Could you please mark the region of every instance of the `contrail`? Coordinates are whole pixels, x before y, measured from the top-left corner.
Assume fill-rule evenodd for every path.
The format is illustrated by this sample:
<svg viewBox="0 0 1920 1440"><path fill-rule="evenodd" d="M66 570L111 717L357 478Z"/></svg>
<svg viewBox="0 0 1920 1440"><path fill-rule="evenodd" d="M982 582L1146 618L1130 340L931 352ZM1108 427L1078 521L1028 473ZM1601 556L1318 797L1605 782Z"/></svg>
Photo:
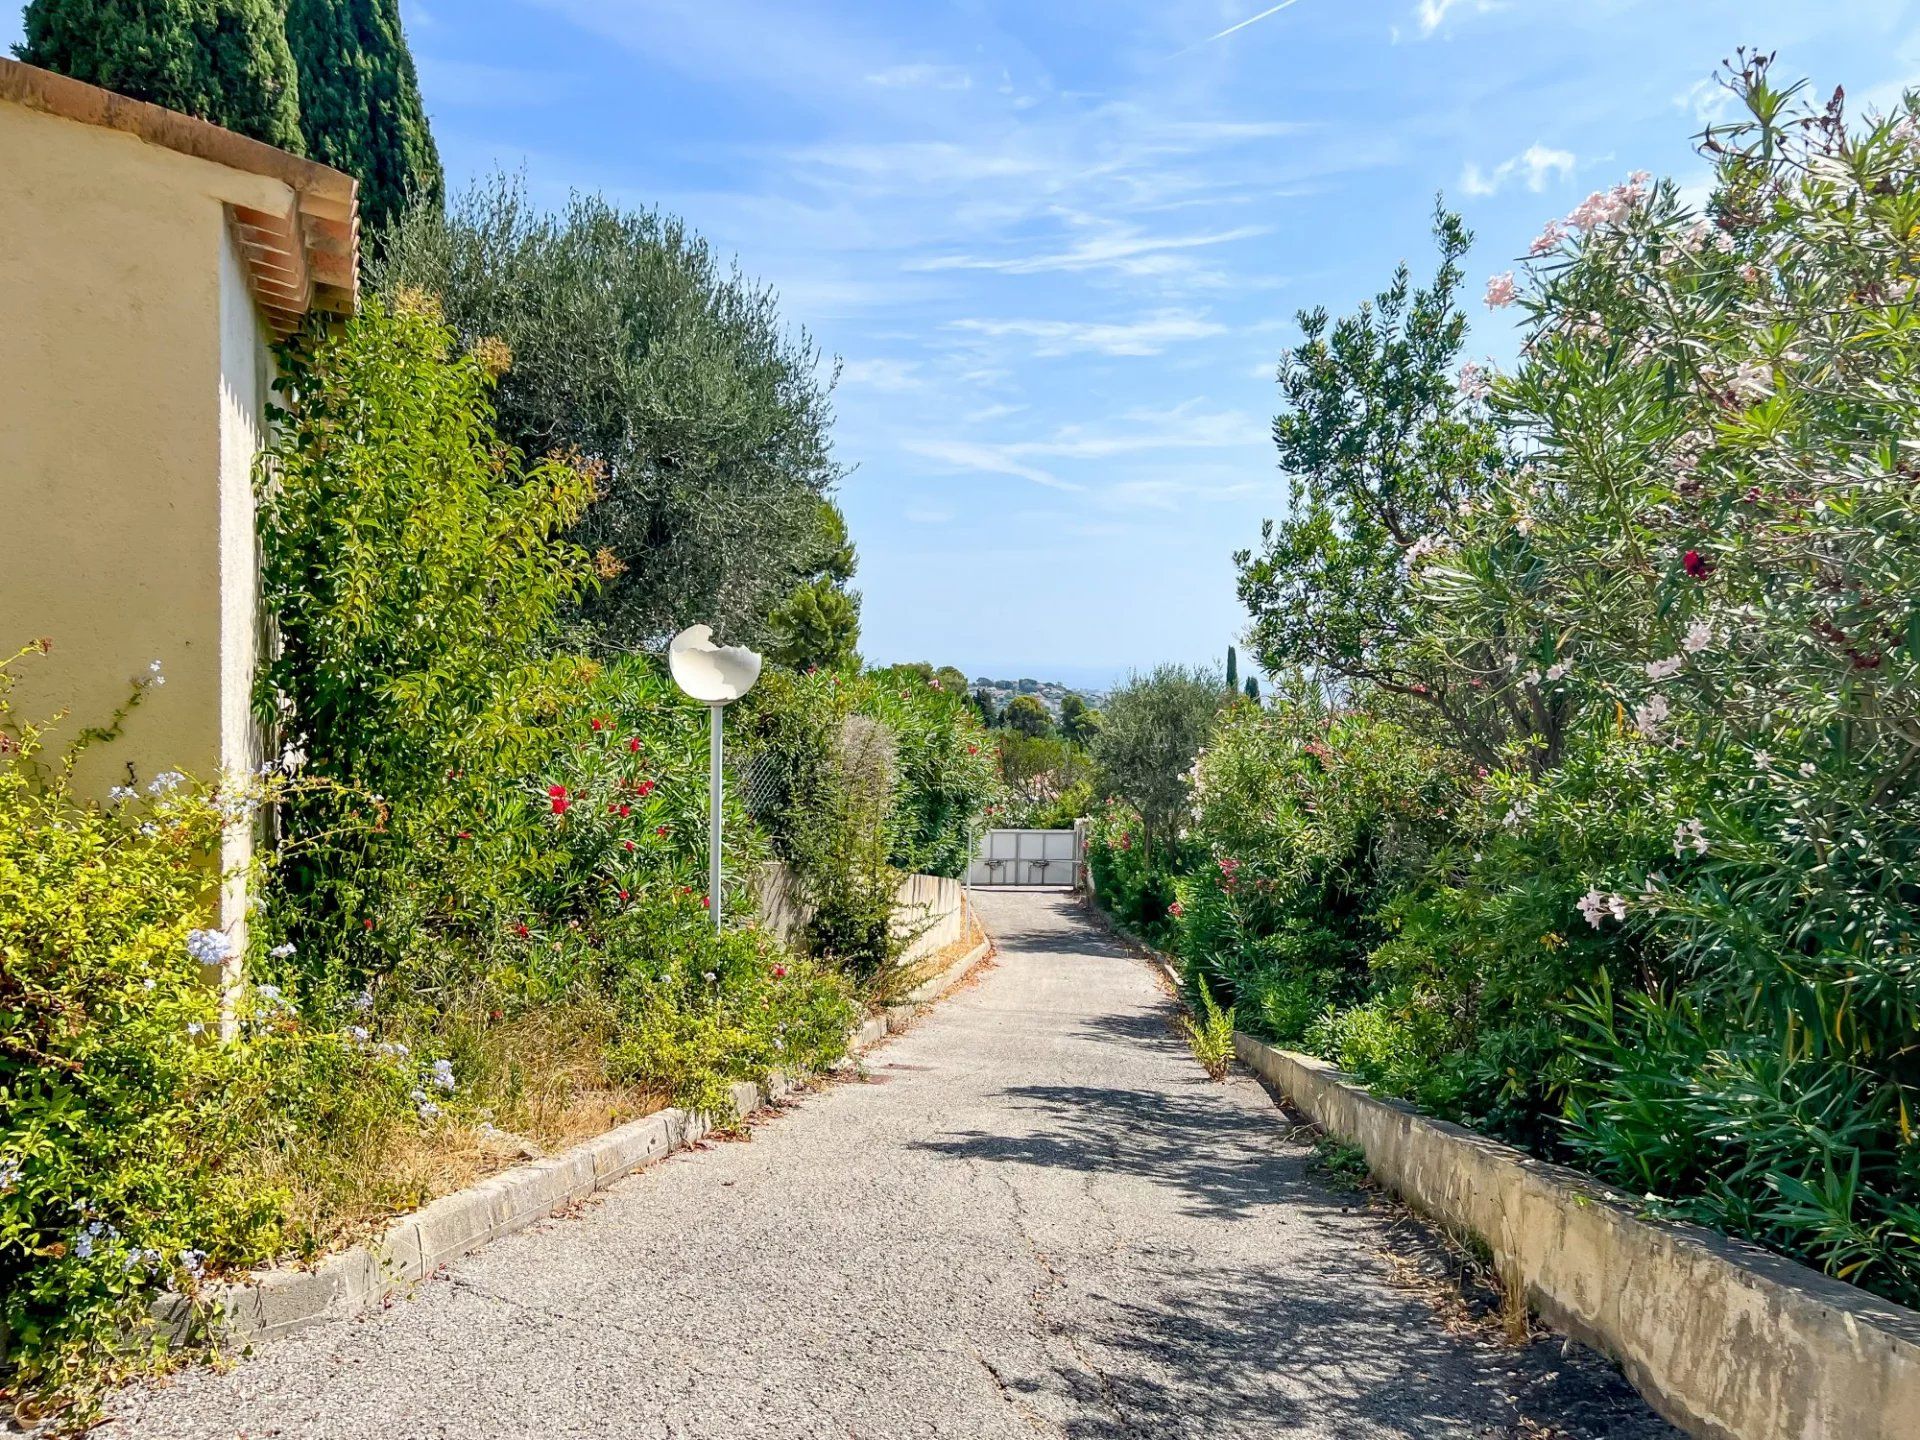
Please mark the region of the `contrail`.
<svg viewBox="0 0 1920 1440"><path fill-rule="evenodd" d="M1299 0L1280 0L1282 2L1225 29L1176 53L1176 57L1188 53L1205 45L1213 43L1261 21L1296 4Z"/></svg>

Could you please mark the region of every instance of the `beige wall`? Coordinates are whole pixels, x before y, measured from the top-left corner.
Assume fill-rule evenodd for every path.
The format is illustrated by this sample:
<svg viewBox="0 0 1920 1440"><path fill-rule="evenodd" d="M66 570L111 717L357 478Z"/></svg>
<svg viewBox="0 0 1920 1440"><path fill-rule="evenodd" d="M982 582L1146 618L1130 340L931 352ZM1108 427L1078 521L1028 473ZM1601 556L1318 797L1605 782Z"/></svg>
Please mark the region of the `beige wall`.
<svg viewBox="0 0 1920 1440"><path fill-rule="evenodd" d="M26 719L70 708L61 736L107 720L154 658L163 661L166 685L150 691L118 742L94 748L78 773L84 795L174 768L208 780L255 761L248 711L257 616L249 471L259 438L270 361L226 220L226 202L285 212L291 196L283 184L142 142L132 136L0 102L0 457L0 521L7 545L0 569L0 646L10 651L38 635L52 638L52 654L23 665L15 700ZM228 894L225 920L238 922L237 894ZM230 854L243 856L246 838L236 836Z"/></svg>

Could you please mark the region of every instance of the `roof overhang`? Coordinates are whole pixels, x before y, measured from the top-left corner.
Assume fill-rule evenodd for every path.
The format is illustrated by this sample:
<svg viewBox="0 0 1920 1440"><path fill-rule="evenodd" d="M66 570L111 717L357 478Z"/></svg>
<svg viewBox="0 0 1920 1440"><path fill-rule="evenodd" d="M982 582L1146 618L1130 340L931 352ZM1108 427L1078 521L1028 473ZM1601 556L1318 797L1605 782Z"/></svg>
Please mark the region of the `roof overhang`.
<svg viewBox="0 0 1920 1440"><path fill-rule="evenodd" d="M64 119L126 133L147 143L282 184L287 192L285 204L271 207L225 202L230 225L263 318L275 335L286 336L312 311L351 313L358 303L358 229L357 182L348 174L187 115L13 60L0 57L0 100Z"/></svg>

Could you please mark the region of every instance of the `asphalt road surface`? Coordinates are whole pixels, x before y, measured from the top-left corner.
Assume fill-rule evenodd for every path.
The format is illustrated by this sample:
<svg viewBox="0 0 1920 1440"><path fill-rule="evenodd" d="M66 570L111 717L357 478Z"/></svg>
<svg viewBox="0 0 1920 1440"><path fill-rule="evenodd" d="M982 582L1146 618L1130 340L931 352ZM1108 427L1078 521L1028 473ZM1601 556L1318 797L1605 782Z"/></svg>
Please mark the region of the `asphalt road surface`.
<svg viewBox="0 0 1920 1440"><path fill-rule="evenodd" d="M738 1141L680 1154L622 1182L580 1213L498 1241L379 1313L285 1339L221 1373L205 1366L117 1397L105 1434L117 1437L713 1437L966 1437L1326 1437L1673 1437L1611 1369L1553 1339L1517 1350L1442 1317L1420 1288L1400 1283L1409 1228L1319 1174L1265 1091L1245 1075L1211 1085L1170 1028L1171 1006L1148 967L1105 938L1073 898L1057 893L982 893L978 908L1001 949L995 965L868 1057L864 1077L820 1089Z"/></svg>

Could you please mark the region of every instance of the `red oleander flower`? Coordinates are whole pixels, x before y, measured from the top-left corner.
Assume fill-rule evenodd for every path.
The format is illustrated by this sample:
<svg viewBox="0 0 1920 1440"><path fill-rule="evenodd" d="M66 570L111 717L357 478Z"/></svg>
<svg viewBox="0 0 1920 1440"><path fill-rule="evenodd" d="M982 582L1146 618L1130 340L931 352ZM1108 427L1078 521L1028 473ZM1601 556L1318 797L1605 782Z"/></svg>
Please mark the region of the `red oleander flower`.
<svg viewBox="0 0 1920 1440"><path fill-rule="evenodd" d="M623 842L626 851L631 852L636 849L635 842L630 839Z"/></svg>
<svg viewBox="0 0 1920 1440"><path fill-rule="evenodd" d="M655 782L649 779L640 782L635 788L637 795L643 799L651 795L657 787Z"/></svg>
<svg viewBox="0 0 1920 1440"><path fill-rule="evenodd" d="M1689 549L1683 556L1683 568L1688 575L1697 579L1705 578L1711 571L1713 567L1698 551Z"/></svg>
<svg viewBox="0 0 1920 1440"><path fill-rule="evenodd" d="M566 786L559 784L549 786L548 793L552 814L561 815L565 813L572 803Z"/></svg>
<svg viewBox="0 0 1920 1440"><path fill-rule="evenodd" d="M638 737L630 737L628 744L629 753L639 753L641 747L641 743Z"/></svg>
<svg viewBox="0 0 1920 1440"><path fill-rule="evenodd" d="M669 837L670 831L669 827L665 825L657 826L656 835L661 838Z"/></svg>
<svg viewBox="0 0 1920 1440"><path fill-rule="evenodd" d="M710 897L704 895L700 897L700 901L702 908L711 909L711 904Z"/></svg>
<svg viewBox="0 0 1920 1440"><path fill-rule="evenodd" d="M529 937L530 932L529 928L524 922L516 923L515 930L518 937L524 939Z"/></svg>
<svg viewBox="0 0 1920 1440"><path fill-rule="evenodd" d="M631 816L631 807L627 804L623 803L617 806L617 813L622 819Z"/></svg>
<svg viewBox="0 0 1920 1440"><path fill-rule="evenodd" d="M374 920L370 917L363 919L363 929L369 931L373 929L374 925Z"/></svg>
<svg viewBox="0 0 1920 1440"><path fill-rule="evenodd" d="M1180 918L1184 912L1183 907L1179 902L1175 902L1169 906L1168 914L1176 919Z"/></svg>
<svg viewBox="0 0 1920 1440"><path fill-rule="evenodd" d="M601 719L597 717L590 718L590 727L593 732L600 732L603 728L603 723Z"/></svg>
<svg viewBox="0 0 1920 1440"><path fill-rule="evenodd" d="M624 902L629 899L629 891L621 888L618 892L618 897L620 901Z"/></svg>

